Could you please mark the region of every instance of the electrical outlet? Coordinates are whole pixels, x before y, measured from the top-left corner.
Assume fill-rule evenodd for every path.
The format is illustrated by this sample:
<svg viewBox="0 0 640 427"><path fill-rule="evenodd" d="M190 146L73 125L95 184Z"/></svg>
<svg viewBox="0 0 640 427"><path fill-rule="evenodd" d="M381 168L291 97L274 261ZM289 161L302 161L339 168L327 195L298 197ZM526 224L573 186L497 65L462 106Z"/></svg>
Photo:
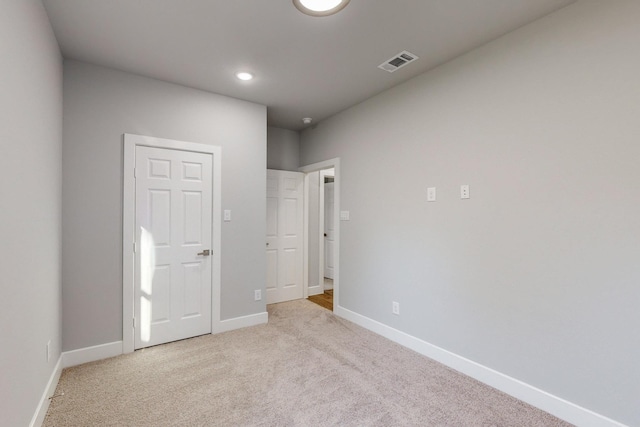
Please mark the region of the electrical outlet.
<svg viewBox="0 0 640 427"><path fill-rule="evenodd" d="M48 363L50 361L51 353L51 340L49 340L46 345L46 359Z"/></svg>
<svg viewBox="0 0 640 427"><path fill-rule="evenodd" d="M401 314L400 313L399 302L394 302L396 301L392 302L392 314L397 315Z"/></svg>
<svg viewBox="0 0 640 427"><path fill-rule="evenodd" d="M224 210L224 221L227 222L231 221L231 210Z"/></svg>
<svg viewBox="0 0 640 427"><path fill-rule="evenodd" d="M470 197L470 192L469 185L461 185L460 189L461 193L461 199L469 199Z"/></svg>
<svg viewBox="0 0 640 427"><path fill-rule="evenodd" d="M261 294L261 290L255 290L254 293L254 297L255 301L258 301L262 299Z"/></svg>
<svg viewBox="0 0 640 427"><path fill-rule="evenodd" d="M436 188L434 187L431 187L427 188L427 201L430 202L435 202L436 200Z"/></svg>

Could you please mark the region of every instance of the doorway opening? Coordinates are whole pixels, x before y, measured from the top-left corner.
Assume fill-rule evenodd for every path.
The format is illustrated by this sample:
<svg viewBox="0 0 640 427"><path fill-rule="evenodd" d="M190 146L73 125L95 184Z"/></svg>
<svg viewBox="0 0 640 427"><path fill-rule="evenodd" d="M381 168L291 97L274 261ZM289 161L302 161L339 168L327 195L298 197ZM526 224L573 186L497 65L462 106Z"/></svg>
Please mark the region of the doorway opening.
<svg viewBox="0 0 640 427"><path fill-rule="evenodd" d="M340 181L339 158L326 161L306 166L298 169L305 174L305 246L304 281L305 297L323 307L333 311L339 306L339 229Z"/></svg>

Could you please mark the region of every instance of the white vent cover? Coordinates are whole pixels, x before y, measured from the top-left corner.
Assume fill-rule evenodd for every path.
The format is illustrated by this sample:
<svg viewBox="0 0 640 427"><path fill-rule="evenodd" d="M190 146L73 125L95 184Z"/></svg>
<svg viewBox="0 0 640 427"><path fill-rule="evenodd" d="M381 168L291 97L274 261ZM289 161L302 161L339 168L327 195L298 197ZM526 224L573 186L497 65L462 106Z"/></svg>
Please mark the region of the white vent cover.
<svg viewBox="0 0 640 427"><path fill-rule="evenodd" d="M418 59L418 56L411 53L407 51L403 51L386 61L379 65L378 68L387 71L391 73Z"/></svg>

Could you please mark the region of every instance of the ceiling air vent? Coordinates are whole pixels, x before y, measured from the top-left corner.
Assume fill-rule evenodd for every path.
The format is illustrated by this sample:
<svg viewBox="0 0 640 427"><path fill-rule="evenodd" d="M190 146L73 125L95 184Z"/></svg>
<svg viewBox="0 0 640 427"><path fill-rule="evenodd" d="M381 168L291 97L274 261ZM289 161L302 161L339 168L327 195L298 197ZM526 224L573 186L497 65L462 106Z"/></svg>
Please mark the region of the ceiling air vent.
<svg viewBox="0 0 640 427"><path fill-rule="evenodd" d="M407 51L403 51L386 61L379 65L378 68L382 69L391 73L418 59L419 57Z"/></svg>

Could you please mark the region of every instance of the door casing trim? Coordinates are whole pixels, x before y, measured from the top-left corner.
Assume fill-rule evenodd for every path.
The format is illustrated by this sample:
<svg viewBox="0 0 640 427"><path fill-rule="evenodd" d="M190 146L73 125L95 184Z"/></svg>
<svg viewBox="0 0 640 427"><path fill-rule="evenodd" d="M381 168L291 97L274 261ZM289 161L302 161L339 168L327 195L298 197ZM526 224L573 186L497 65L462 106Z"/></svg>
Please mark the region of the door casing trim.
<svg viewBox="0 0 640 427"><path fill-rule="evenodd" d="M340 158L334 158L300 167L298 171L305 173L304 220L305 225L304 240L304 246L305 250L303 271L304 269L303 286L304 298L308 298L309 274L309 242L308 233L309 201L308 193L309 183L309 173L331 168L335 169L334 194L334 285L333 308L334 313L340 305L339 303L340 277L340 211L341 207L340 200L340 185L341 181Z"/></svg>
<svg viewBox="0 0 640 427"><path fill-rule="evenodd" d="M222 329L220 317L221 261L221 147L204 144L130 134L124 134L123 202L122 217L123 224L122 233L122 269L123 273L122 282L122 313L123 317L122 332L123 336L122 345L122 352L126 354L134 351L134 330L133 323L134 315L135 257L134 253L135 235L135 155L136 147L143 146L211 154L213 158L212 237L211 273L212 277L211 332L216 333Z"/></svg>

